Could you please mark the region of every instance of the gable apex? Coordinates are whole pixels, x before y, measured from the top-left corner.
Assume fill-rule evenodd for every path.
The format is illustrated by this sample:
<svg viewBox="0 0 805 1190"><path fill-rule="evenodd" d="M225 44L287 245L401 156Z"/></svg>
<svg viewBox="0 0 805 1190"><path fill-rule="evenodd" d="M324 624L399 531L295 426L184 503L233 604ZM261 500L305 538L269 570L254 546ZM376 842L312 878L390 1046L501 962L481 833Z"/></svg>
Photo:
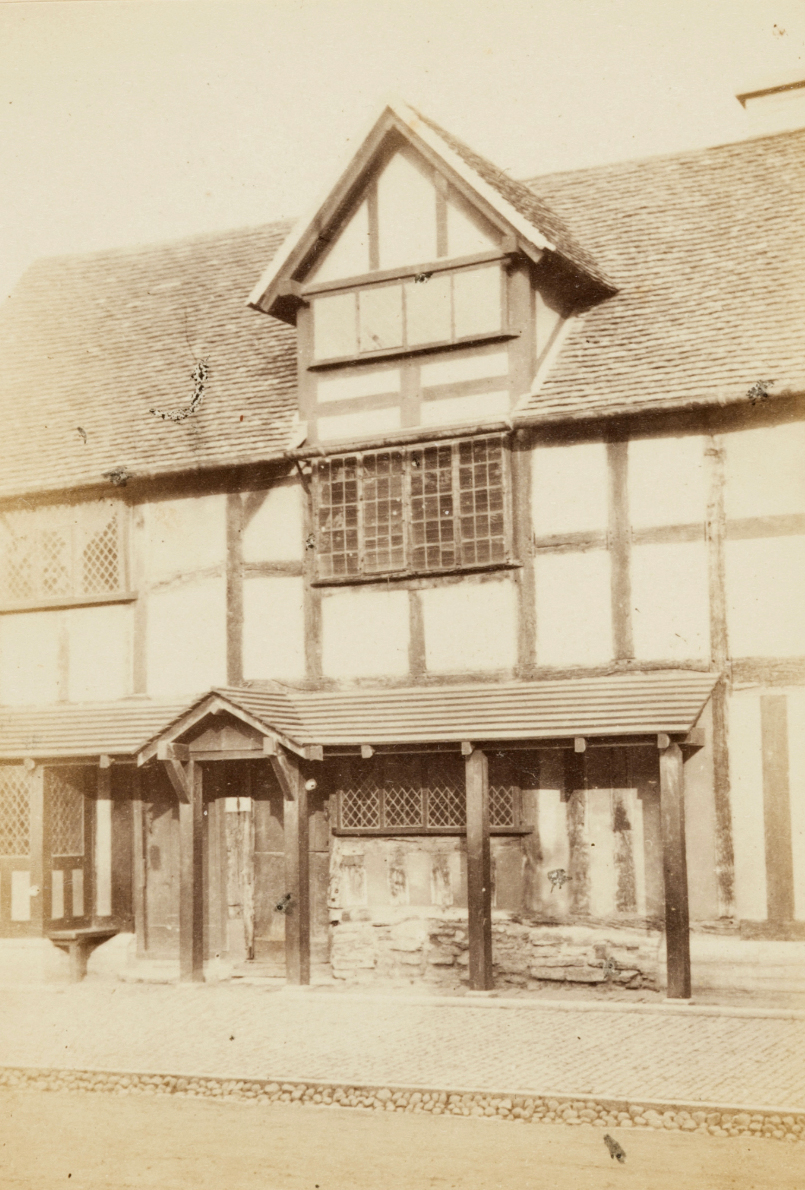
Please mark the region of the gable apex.
<svg viewBox="0 0 805 1190"><path fill-rule="evenodd" d="M248 298L248 306L294 324L300 299L300 284L337 249L338 241L347 236L357 242L361 237L360 226L368 219L361 202L372 174L386 170L397 158L423 161L447 184L457 200L447 205L457 229L467 222L466 210L497 231L501 240L516 241L517 250L537 264L545 251L556 255L600 287L614 291L586 253L579 249L557 219L549 213L524 184L515 181L402 101L388 100L379 115L326 192L309 213L298 222ZM548 235L541 225L560 231L561 235ZM384 267L375 260L373 268Z"/></svg>

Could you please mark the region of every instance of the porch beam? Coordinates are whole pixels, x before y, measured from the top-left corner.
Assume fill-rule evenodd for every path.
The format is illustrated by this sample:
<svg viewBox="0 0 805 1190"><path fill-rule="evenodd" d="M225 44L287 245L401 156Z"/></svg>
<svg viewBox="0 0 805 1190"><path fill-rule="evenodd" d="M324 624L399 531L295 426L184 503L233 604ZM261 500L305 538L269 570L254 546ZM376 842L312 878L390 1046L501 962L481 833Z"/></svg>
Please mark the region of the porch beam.
<svg viewBox="0 0 805 1190"><path fill-rule="evenodd" d="M668 746L660 749L659 761L660 773L660 798L664 885L667 981L667 995L669 999L689 999L691 995L691 978L688 893L685 828L684 785L684 755L680 744L670 741Z"/></svg>
<svg viewBox="0 0 805 1190"><path fill-rule="evenodd" d="M283 814L285 861L286 906L284 910L285 933L286 981L293 985L306 985L310 983L310 907L308 795L303 774L296 756L278 749L277 755L270 758L273 770L283 792Z"/></svg>
<svg viewBox="0 0 805 1190"><path fill-rule="evenodd" d="M203 818L203 777L201 765L190 760L184 772L190 796L179 804L180 862L179 934L180 954L180 980L186 982L203 982L203 855L202 840Z"/></svg>
<svg viewBox="0 0 805 1190"><path fill-rule="evenodd" d="M192 799L192 788L190 772L189 751L186 746L168 743L161 741L158 746L157 759L161 762L180 803L189 804Z"/></svg>
<svg viewBox="0 0 805 1190"><path fill-rule="evenodd" d="M490 990L493 986L491 920L491 870L488 779L488 763L486 753L475 748L465 759L467 837L467 876L469 963L469 986L471 990Z"/></svg>

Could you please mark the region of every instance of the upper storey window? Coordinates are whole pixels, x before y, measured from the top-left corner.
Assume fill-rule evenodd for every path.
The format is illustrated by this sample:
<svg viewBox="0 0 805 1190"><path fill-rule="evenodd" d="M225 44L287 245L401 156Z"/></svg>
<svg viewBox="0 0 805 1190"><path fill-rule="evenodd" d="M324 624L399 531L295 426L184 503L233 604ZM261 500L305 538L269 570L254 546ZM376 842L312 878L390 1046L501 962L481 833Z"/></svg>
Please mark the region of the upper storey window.
<svg viewBox="0 0 805 1190"><path fill-rule="evenodd" d="M121 594L125 588L124 505L106 500L78 505L16 510L0 515L0 606L49 606L87 601L100 601Z"/></svg>
<svg viewBox="0 0 805 1190"><path fill-rule="evenodd" d="M317 361L346 357L365 356L397 349L415 349L438 343L457 343L500 332L503 324L504 296L502 273L499 264L453 271L424 273L401 282L373 285L342 292L318 295L313 300L314 356Z"/></svg>

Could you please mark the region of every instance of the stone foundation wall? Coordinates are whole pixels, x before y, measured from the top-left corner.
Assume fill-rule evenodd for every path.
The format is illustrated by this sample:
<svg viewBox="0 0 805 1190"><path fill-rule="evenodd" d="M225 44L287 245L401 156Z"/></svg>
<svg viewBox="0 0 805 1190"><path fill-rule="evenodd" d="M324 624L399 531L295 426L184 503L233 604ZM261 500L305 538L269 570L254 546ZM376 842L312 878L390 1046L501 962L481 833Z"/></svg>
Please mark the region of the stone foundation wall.
<svg viewBox="0 0 805 1190"><path fill-rule="evenodd" d="M503 914L495 914L492 928L495 987L534 988L548 981L593 984L608 982L631 988L658 988L660 935L657 931L600 926L559 926L516 923ZM422 982L454 990L467 983L468 945L466 914L459 911L413 914L372 914L368 911L343 914L339 923L331 925L331 962L333 977L351 983L382 981Z"/></svg>

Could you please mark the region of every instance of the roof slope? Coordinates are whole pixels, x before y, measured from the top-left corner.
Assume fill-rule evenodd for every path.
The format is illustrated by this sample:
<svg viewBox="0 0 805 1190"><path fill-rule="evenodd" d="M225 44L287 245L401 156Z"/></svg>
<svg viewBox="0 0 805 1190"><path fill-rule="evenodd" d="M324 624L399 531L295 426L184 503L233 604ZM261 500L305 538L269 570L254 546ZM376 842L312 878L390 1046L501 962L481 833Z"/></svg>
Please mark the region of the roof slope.
<svg viewBox="0 0 805 1190"><path fill-rule="evenodd" d="M631 408L740 400L756 382L774 380L773 393L805 391L805 129L694 152L537 178L529 183L569 224L617 285L620 292L579 319L540 390L525 407L542 417L612 413Z"/></svg>
<svg viewBox="0 0 805 1190"><path fill-rule="evenodd" d="M178 725L193 708L216 695L298 745L350 746L416 743L558 739L581 735L595 737L687 732L696 722L719 675L707 672L662 670L652 672L566 680L307 693L274 684L271 690L219 688L179 705L139 698L108 703L6 708L0 722L0 758L101 754L130 755L143 749Z"/></svg>
<svg viewBox="0 0 805 1190"><path fill-rule="evenodd" d="M296 402L295 333L291 327L244 306L250 286L282 244L290 224L276 224L132 250L39 261L0 310L0 419L13 450L6 450L0 475L0 497L102 483L104 473L120 467L135 475L162 474L273 457L291 446ZM538 393L523 402L524 416L539 420L597 416L635 409L742 400L757 381L776 380L771 392L805 391L805 228L801 197L805 190L805 130L695 152L542 177L530 184L540 199L540 217L563 220L544 234L566 235L593 255L620 292L577 321ZM176 409L189 404L195 355L207 357L209 372L201 406L180 424L156 419L149 408ZM476 155L439 130L457 154Z"/></svg>
<svg viewBox="0 0 805 1190"><path fill-rule="evenodd" d="M0 495L104 483L103 474L119 467L132 474L160 474L265 457L286 447L296 406L295 334L288 326L244 308L250 282L280 245L289 227L285 223L131 250L43 260L32 267L0 310L0 407L2 423L14 450L5 451L0 479ZM188 406L193 392L194 357L207 358L208 377L200 406L187 420L176 423L155 417L149 409L173 410Z"/></svg>

